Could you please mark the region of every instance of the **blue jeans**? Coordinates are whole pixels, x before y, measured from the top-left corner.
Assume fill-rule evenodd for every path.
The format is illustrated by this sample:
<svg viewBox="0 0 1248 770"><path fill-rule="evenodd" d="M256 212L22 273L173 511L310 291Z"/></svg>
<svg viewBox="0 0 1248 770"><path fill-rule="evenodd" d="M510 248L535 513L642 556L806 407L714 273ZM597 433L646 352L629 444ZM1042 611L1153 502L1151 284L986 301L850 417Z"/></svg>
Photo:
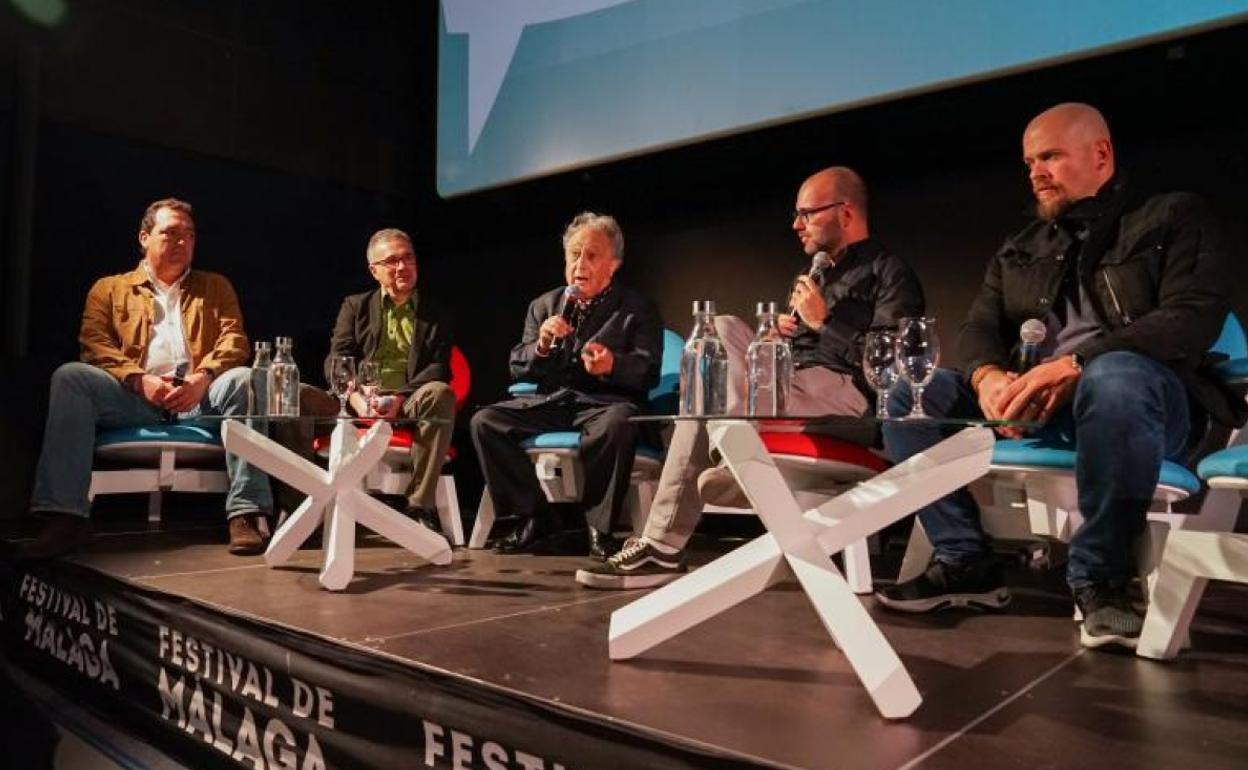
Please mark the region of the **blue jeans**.
<svg viewBox="0 0 1248 770"><path fill-rule="evenodd" d="M1073 403L1057 413L1038 435L1077 447L1075 475L1080 512L1084 520L1071 539L1067 572L1067 582L1076 589L1092 584L1124 584L1133 572L1132 545L1142 529L1160 473L1162 459L1181 456L1190 435L1189 399L1182 383L1170 368L1144 355L1117 350L1089 361L1078 381ZM978 508L967 489L959 489L918 512L939 561L956 565L985 555L988 541L980 525ZM923 391L925 411L932 416L973 417L982 415L970 386L962 375L942 368ZM895 423L883 427L886 451L895 463L933 446L945 436L941 427ZM889 394L888 411L892 416L908 413L912 398L909 388L901 382Z"/></svg>
<svg viewBox="0 0 1248 770"><path fill-rule="evenodd" d="M159 423L164 421L164 412L125 388L116 378L98 367L78 362L63 364L52 375L47 421L31 501L31 510L88 516L90 509L88 495L97 430ZM226 453L226 463L230 484L225 503L226 518L241 514L272 511L272 499L267 476L232 454ZM214 415L247 414L250 368L237 366L214 379L199 407L200 413Z"/></svg>

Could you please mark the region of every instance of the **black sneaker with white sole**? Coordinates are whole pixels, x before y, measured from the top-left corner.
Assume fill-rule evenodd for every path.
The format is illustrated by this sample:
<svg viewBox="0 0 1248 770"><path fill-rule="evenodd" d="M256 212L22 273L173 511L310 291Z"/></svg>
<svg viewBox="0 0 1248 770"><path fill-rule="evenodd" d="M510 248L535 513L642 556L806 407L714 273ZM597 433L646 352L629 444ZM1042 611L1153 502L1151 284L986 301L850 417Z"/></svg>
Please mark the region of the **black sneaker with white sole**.
<svg viewBox="0 0 1248 770"><path fill-rule="evenodd" d="M656 587L674 581L687 572L684 551L673 554L664 553L642 538L632 538L616 553L601 564L576 571L576 582L591 588L620 590Z"/></svg>
<svg viewBox="0 0 1248 770"><path fill-rule="evenodd" d="M1131 650L1135 649L1142 629L1143 619L1133 606L1125 588L1108 585L1090 585L1073 590L1075 601L1084 618L1080 630L1080 641L1083 646L1094 649L1112 645Z"/></svg>
<svg viewBox="0 0 1248 770"><path fill-rule="evenodd" d="M876 590L875 597L882 605L892 610L914 613L924 613L953 608L999 609L1009 604L1011 597L1004 581L1000 564L991 557L984 557L963 565L953 565L933 560L924 573L911 580Z"/></svg>

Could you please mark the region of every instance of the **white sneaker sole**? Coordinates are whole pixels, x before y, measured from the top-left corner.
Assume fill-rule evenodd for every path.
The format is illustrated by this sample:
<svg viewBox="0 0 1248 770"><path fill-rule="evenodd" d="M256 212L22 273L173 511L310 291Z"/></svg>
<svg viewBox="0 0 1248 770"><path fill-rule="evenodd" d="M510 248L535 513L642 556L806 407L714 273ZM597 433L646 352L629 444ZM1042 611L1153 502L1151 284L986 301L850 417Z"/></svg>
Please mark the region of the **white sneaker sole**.
<svg viewBox="0 0 1248 770"><path fill-rule="evenodd" d="M610 590L625 590L657 587L674 581L688 573L683 571L679 572L626 575L606 575L581 569L576 571L575 578L577 583L592 588Z"/></svg>
<svg viewBox="0 0 1248 770"><path fill-rule="evenodd" d="M875 595L876 600L890 609L909 613L920 614L955 608L993 610L1004 608L1011 602L1011 596L1007 587L1003 587L990 592L978 594L949 594L925 599L905 600L893 600L878 591Z"/></svg>
<svg viewBox="0 0 1248 770"><path fill-rule="evenodd" d="M1086 624L1081 624L1080 629L1080 642L1085 648L1096 649L1112 645L1131 650L1137 649L1138 639L1115 634L1105 634L1097 636L1090 635L1086 629Z"/></svg>

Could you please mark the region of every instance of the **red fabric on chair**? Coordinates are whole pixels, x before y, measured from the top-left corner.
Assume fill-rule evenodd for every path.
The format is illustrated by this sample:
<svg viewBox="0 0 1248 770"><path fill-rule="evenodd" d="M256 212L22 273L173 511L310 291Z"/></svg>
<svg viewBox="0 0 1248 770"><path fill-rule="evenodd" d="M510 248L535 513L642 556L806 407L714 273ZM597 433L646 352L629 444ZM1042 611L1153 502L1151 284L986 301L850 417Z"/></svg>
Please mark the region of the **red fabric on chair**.
<svg viewBox="0 0 1248 770"><path fill-rule="evenodd" d="M890 467L890 463L863 446L825 435L790 432L761 432L760 437L766 449L773 455L790 455L855 465L877 472L882 472Z"/></svg>
<svg viewBox="0 0 1248 770"><path fill-rule="evenodd" d="M470 368L466 358L457 346L453 346L451 352L451 375L450 386L455 395L455 408L457 414L461 412L469 394L471 385L471 379Z"/></svg>
<svg viewBox="0 0 1248 770"><path fill-rule="evenodd" d="M406 450L410 449L413 439L412 431L407 428L397 427L392 430L392 436L389 445L391 449L397 449ZM314 439L313 448L315 452L320 453L328 452L330 439L328 436L319 436ZM360 438L364 436L372 423L372 419L364 420L357 420L357 432ZM457 453L455 447L451 446L448 450L446 459L447 463L455 459ZM359 426L360 422L367 422L366 426Z"/></svg>

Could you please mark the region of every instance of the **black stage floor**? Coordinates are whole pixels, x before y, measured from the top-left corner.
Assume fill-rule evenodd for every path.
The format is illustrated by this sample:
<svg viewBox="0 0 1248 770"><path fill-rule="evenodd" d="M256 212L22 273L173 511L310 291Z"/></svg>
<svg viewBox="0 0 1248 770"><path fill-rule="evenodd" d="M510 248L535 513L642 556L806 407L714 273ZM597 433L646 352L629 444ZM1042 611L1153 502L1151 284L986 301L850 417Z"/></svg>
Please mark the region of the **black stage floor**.
<svg viewBox="0 0 1248 770"><path fill-rule="evenodd" d="M633 734L719 754L727 764L813 768L1202 768L1248 768L1248 589L1216 584L1206 598L1193 635L1194 647L1171 664L1082 650L1070 617L1070 604L1055 576L1018 569L1014 603L1005 614L957 613L915 618L870 609L922 691L924 703L908 721L882 720L795 584L784 583L632 661L612 663L606 654L609 614L639 596L639 592L598 592L578 587L571 577L583 560L573 556L499 556L490 552L458 550L451 567L432 567L377 538L358 549L356 578L344 593L327 593L316 584L320 550L303 550L288 567L268 569L259 558L230 557L222 546L223 527L190 527L177 531L104 534L73 562L140 587L202 603L231 617L304 632L414 668L439 670L470 685L507 693ZM700 540L695 562L703 563L733 543ZM597 767L629 766L604 753ZM489 734L489 725L466 726L478 735Z"/></svg>

